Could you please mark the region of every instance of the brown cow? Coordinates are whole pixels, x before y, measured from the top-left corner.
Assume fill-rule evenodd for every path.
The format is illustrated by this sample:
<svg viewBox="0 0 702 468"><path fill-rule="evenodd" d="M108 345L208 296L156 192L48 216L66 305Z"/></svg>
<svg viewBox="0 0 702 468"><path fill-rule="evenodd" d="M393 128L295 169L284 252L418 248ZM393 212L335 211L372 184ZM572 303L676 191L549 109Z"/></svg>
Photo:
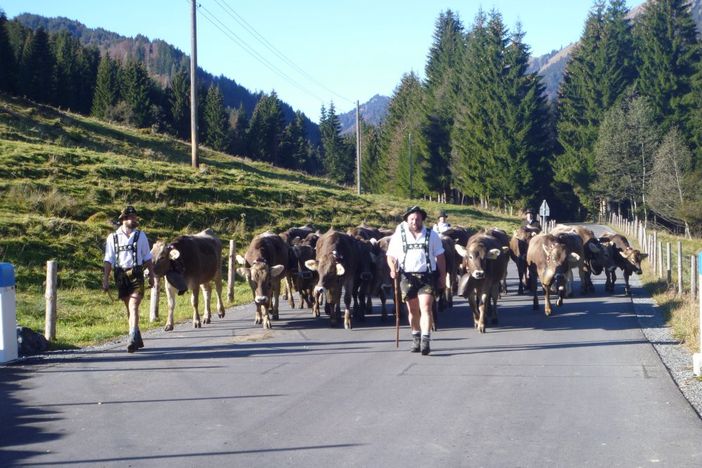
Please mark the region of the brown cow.
<svg viewBox="0 0 702 468"><path fill-rule="evenodd" d="M496 305L501 281L505 274L509 258L508 253L508 247L504 245L502 241L494 236L486 233L479 233L474 235L469 239L466 248L456 243L456 251L463 259L463 264L466 272L462 276L459 284L458 293L463 296L468 298L473 314L475 328L481 333L485 333L486 314L492 313L492 323L497 323L497 310Z"/></svg>
<svg viewBox="0 0 702 468"><path fill-rule="evenodd" d="M593 231L583 226L577 225L571 228L581 237L583 244L583 250L585 257L585 268L586 278L588 282L586 286L586 292L594 292L595 289L591 279L591 274L600 275L604 269L611 269L615 264L611 254L611 250L602 244L598 238L594 235Z"/></svg>
<svg viewBox="0 0 702 468"><path fill-rule="evenodd" d="M238 273L247 279L251 289L256 310L255 319L255 324L262 324L264 328L271 328L270 315L276 321L279 317L279 305L280 283L285 276L285 272L288 261L288 246L282 238L271 231L255 236L244 256L236 255L237 262L244 266L237 269Z"/></svg>
<svg viewBox="0 0 702 468"><path fill-rule="evenodd" d="M352 328L350 306L354 280L358 264L358 256L355 244L356 240L347 234L331 229L318 240L316 250L316 260L307 260L306 265L310 270L318 271L319 279L314 292L316 300L320 303L323 297L325 298L325 310L331 317L331 325L336 326L340 319L340 307L341 293L343 287L345 308L344 317L344 326L347 330Z"/></svg>
<svg viewBox="0 0 702 468"><path fill-rule="evenodd" d="M303 308L305 303L314 309L313 290L318 278L317 273L307 268L305 264L306 261L315 258L315 249L306 244L301 243L289 247L289 256L287 272L292 284L292 290L297 291L300 295L300 308ZM292 304L291 307L294 307L294 300L291 300ZM319 315L317 310L315 316ZM290 292L291 297L293 292Z"/></svg>
<svg viewBox="0 0 702 468"><path fill-rule="evenodd" d="M533 237L529 244L527 255L527 265L529 272L533 297L533 310L539 310L536 283L536 278L540 278L545 298L545 315L550 315L552 311L550 300L551 287L556 286L558 293L557 305L562 306L566 283L566 270L568 266L568 257L567 246L556 237L550 234L541 233Z"/></svg>
<svg viewBox="0 0 702 468"><path fill-rule="evenodd" d="M167 245L162 242L156 242L152 248L152 253L154 260L154 272L157 277L166 276L166 290L169 309L167 321L164 330L169 331L173 330L175 299L176 292L182 294L191 289L191 302L193 309L193 327L198 328L202 327L198 311L199 287L203 292L205 307L204 323L209 324L211 320L210 298L211 294L211 286L210 282L214 280L217 299L218 317L223 318L225 314L222 298L222 286L221 263L222 244L210 228L197 234L180 236Z"/></svg>
<svg viewBox="0 0 702 468"><path fill-rule="evenodd" d="M614 284L616 280L616 267L623 269L625 284L625 295L631 295L631 291L629 283L629 278L632 273L642 274L641 263L644 259L648 257L648 254L642 253L638 250L631 247L626 237L613 233L605 233L599 240L604 243L610 248L615 267L606 269L607 278L605 288L607 291L614 292Z"/></svg>
<svg viewBox="0 0 702 468"><path fill-rule="evenodd" d="M576 256L568 255L568 267L566 273L566 293L567 297L573 297L573 293L572 289L573 279L572 269L577 267L580 280L580 290L581 294L585 294L588 290L588 285L591 281L586 271L584 251L582 239L574 230L571 226L559 225L549 232L566 245L568 254L575 252ZM577 261L575 258L577 255Z"/></svg>
<svg viewBox="0 0 702 468"><path fill-rule="evenodd" d="M456 242L451 238L441 234L440 236L444 251L446 270L446 276L445 289L439 299L439 311L443 311L447 307L453 307L453 295L457 289L457 283L458 265L462 259L456 251Z"/></svg>
<svg viewBox="0 0 702 468"><path fill-rule="evenodd" d="M528 289L530 284L528 274L528 270L526 260L529 242L536 233L522 226L515 231L510 241L510 256L516 265L518 273L518 294L520 295L524 294L524 286Z"/></svg>

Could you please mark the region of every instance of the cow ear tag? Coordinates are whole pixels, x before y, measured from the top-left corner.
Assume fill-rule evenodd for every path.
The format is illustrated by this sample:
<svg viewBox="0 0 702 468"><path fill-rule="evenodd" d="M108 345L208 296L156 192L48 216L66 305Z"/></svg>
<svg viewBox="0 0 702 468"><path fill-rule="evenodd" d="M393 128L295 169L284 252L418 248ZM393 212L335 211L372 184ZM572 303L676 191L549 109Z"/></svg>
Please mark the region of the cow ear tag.
<svg viewBox="0 0 702 468"><path fill-rule="evenodd" d="M176 249L172 249L169 253L169 259L172 260L177 260L180 256L180 252Z"/></svg>

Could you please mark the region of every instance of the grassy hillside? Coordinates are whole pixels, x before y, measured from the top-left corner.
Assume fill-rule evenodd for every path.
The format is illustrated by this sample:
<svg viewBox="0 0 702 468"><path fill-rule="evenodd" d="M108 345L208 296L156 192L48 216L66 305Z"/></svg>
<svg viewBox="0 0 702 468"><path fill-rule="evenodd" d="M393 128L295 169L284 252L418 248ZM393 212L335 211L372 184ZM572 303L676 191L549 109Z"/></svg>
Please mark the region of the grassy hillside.
<svg viewBox="0 0 702 468"><path fill-rule="evenodd" d="M100 290L102 259L105 238L114 228L112 222L126 203L133 204L139 211L142 227L152 241L213 227L224 241L235 237L241 252L254 235L268 229L279 231L309 222L323 230L332 227L345 229L363 221L376 226L394 226L402 212L413 201L382 196L357 196L350 190L329 181L204 149L200 153L201 168L190 167L190 148L187 143L148 131L117 126L0 95L0 261L14 263L17 279L18 323L43 331L44 304L43 287L46 260L56 259L59 267L59 305L58 346L79 346L110 338L127 330L121 304L113 304ZM448 206L451 222L468 226L500 226L510 230L516 219L466 207ZM190 315L188 300L180 299L177 310L182 320ZM250 294L239 284L236 303L249 302ZM430 203L421 203L432 214L440 206Z"/></svg>

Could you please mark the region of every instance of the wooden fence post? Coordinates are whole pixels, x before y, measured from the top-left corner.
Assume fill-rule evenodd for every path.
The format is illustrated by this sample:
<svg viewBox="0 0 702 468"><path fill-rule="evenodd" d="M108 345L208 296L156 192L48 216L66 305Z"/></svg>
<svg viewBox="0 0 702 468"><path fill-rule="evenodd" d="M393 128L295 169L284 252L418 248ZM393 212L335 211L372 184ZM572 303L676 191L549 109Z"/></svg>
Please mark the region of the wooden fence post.
<svg viewBox="0 0 702 468"><path fill-rule="evenodd" d="M699 352L693 355L693 373L698 377L702 376L702 291L698 292L699 302ZM702 251L698 255L697 264L698 262L698 285L702 285Z"/></svg>
<svg viewBox="0 0 702 468"><path fill-rule="evenodd" d="M671 258L671 246L670 242L666 242L666 282L669 286L672 282Z"/></svg>
<svg viewBox="0 0 702 468"><path fill-rule="evenodd" d="M683 290L683 274L682 251L682 241L678 240L677 243L677 258L678 290L678 294L682 296Z"/></svg>
<svg viewBox="0 0 702 468"><path fill-rule="evenodd" d="M697 298L697 268L696 259L697 259L695 255L690 255L690 293L693 300Z"/></svg>
<svg viewBox="0 0 702 468"><path fill-rule="evenodd" d="M48 260L46 266L46 284L45 297L46 301L45 318L45 331L44 336L49 341L55 340L56 336L56 323L57 301L57 264L55 260Z"/></svg>
<svg viewBox="0 0 702 468"><path fill-rule="evenodd" d="M234 293L235 271L235 263L236 247L236 243L234 239L230 239L229 244L228 267L227 297L228 302L231 303L234 301Z"/></svg>
<svg viewBox="0 0 702 468"><path fill-rule="evenodd" d="M160 290L160 279L158 276L154 276L154 284L151 289L150 300L150 309L149 318L150 322L156 322L159 318L159 312Z"/></svg>
<svg viewBox="0 0 702 468"><path fill-rule="evenodd" d="M663 264L662 245L662 241L658 241L657 244L657 276L659 279L663 278Z"/></svg>
<svg viewBox="0 0 702 468"><path fill-rule="evenodd" d="M653 237L652 252L653 256L651 260L652 273L656 278L657 272L658 257L657 244L658 246L657 237L657 231L653 231Z"/></svg>

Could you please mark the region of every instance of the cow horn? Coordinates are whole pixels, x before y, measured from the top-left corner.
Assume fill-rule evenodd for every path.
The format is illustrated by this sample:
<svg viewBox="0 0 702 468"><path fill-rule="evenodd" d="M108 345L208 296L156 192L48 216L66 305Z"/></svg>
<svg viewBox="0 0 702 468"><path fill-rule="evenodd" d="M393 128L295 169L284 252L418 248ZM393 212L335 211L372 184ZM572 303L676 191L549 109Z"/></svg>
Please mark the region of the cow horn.
<svg viewBox="0 0 702 468"><path fill-rule="evenodd" d="M494 260L498 258L501 253L501 250L496 248L492 249L491 248L488 252L487 258L490 260Z"/></svg>
<svg viewBox="0 0 702 468"><path fill-rule="evenodd" d="M180 252L176 249L174 248L170 250L169 255L169 259L172 260L177 260L180 256Z"/></svg>
<svg viewBox="0 0 702 468"><path fill-rule="evenodd" d="M570 255L575 261L579 261L581 257L580 256L580 255L574 252L571 252Z"/></svg>
<svg viewBox="0 0 702 468"><path fill-rule="evenodd" d="M317 261L314 259L309 259L304 262L304 263L306 267L310 270L315 271L317 271Z"/></svg>

